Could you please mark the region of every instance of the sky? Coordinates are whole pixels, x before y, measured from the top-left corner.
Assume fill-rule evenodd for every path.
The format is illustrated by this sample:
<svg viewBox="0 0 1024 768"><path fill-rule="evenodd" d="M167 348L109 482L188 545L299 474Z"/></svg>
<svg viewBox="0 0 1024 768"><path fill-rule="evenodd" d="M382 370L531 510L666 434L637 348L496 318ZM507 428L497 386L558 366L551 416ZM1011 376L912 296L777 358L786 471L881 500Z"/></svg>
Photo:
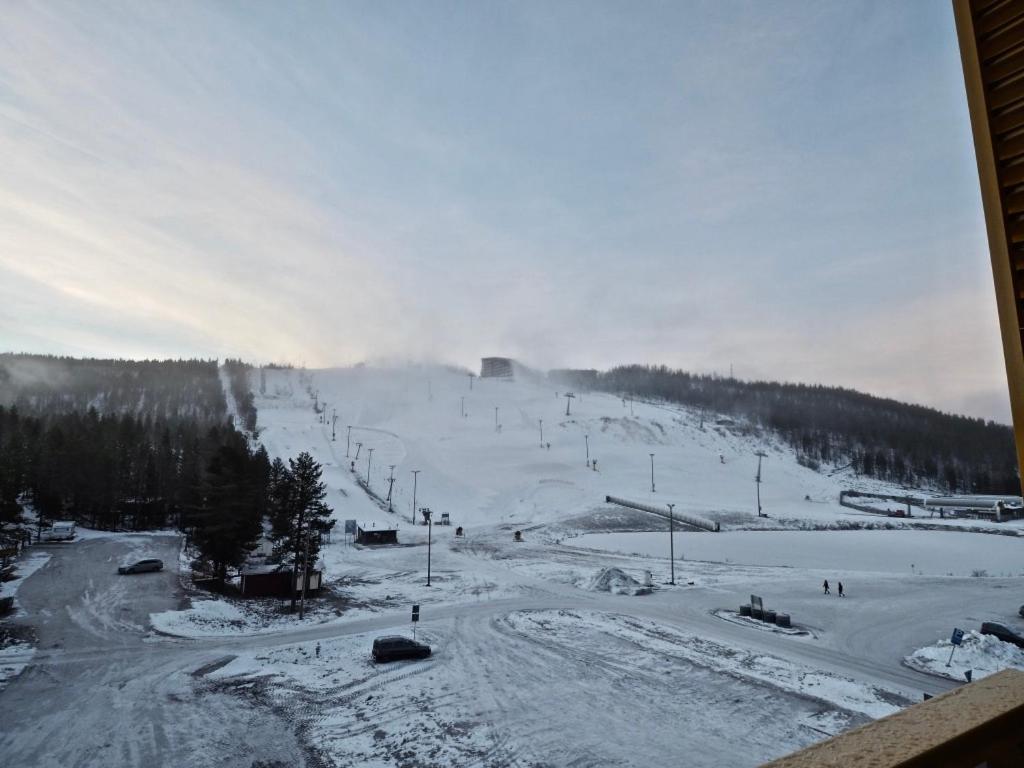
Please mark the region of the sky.
<svg viewBox="0 0 1024 768"><path fill-rule="evenodd" d="M440 2L50 2L4 2L0 38L0 350L113 357L238 357L322 367L380 360L438 361L477 367L480 356L505 355L539 367L598 367L640 362L760 379L826 383L1008 422L1009 406L973 147L951 5L943 0L920 2Z"/></svg>

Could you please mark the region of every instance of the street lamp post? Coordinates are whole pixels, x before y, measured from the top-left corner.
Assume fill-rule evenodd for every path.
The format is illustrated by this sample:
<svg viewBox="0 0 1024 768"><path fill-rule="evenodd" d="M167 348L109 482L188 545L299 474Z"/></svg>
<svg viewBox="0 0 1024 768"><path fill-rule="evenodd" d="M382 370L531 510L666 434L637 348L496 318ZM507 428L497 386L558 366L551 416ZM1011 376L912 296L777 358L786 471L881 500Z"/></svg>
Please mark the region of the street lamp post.
<svg viewBox="0 0 1024 768"><path fill-rule="evenodd" d="M414 476L414 487L412 509L412 524L415 525L416 521L415 514L416 516L416 503L417 485L418 475L421 470L413 470L412 473Z"/></svg>
<svg viewBox="0 0 1024 768"><path fill-rule="evenodd" d="M675 504L671 503L667 505L669 509L670 533L670 584L675 585L674 574L674 516L673 511Z"/></svg>
<svg viewBox="0 0 1024 768"><path fill-rule="evenodd" d="M394 480L394 469L396 465L390 465L389 486L387 497L388 505L388 512L393 512L392 500Z"/></svg>
<svg viewBox="0 0 1024 768"><path fill-rule="evenodd" d="M758 457L758 465L757 474L755 479L757 491L757 511L758 517L762 517L762 509L760 499L760 485L762 481L761 476L761 466L762 458L766 457L767 454L762 451L758 451L756 454Z"/></svg>
<svg viewBox="0 0 1024 768"><path fill-rule="evenodd" d="M651 465L651 492L654 493L655 491L654 468L654 459L655 453L650 453Z"/></svg>
<svg viewBox="0 0 1024 768"><path fill-rule="evenodd" d="M374 448L370 447L372 448L368 448L368 456L367 479L366 478L367 489L371 488L370 487L370 471L372 459L372 455Z"/></svg>
<svg viewBox="0 0 1024 768"><path fill-rule="evenodd" d="M432 516L432 511L428 508L424 508L423 513L426 518L428 526L428 561L427 580L426 585L431 586L431 548Z"/></svg>

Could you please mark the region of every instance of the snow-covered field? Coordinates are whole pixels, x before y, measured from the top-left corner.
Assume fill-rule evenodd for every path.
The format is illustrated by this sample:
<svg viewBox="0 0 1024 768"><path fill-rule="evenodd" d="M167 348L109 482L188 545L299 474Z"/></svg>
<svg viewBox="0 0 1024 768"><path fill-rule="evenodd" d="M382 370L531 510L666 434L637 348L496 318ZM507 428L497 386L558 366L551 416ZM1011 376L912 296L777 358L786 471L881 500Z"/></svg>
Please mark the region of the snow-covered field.
<svg viewBox="0 0 1024 768"><path fill-rule="evenodd" d="M310 736L333 764L397 765L409 760L432 764L650 764L667 752L685 750L697 764L753 764L900 706L925 683L901 677L899 649L913 643L905 609L891 615L881 594L933 589L938 577L956 577L956 591L980 594L997 577L1020 577L1024 563L1024 538L967 532L964 528L1019 533L1022 525L921 517L902 521L840 507L839 492L850 487L894 494L902 490L842 473L815 472L798 464L791 450L746 425L680 408L578 391L567 417L565 391L543 380L480 380L440 367L360 368L325 371L267 370L265 393L257 394L260 439L271 455L289 458L308 450L322 465L339 532L323 552L329 583L345 608L318 632L321 658L310 641L237 656L210 676L211 681L278 707L295 700L318 702ZM351 635L343 628L371 616L406 633L404 613L412 603L424 604L424 633L436 649L431 662L376 668L367 659L375 631ZM755 587L762 593L783 574L797 586L779 590L811 632L797 636L765 632L721 617ZM666 520L607 504L606 494L707 516L721 523L723 533L676 533L677 587L669 587ZM397 524L400 547L354 547L339 531L347 518ZM450 515L453 526L433 528L432 587L425 586L426 528L412 523L413 470L418 470L415 505ZM864 635L863 647L892 666L876 676L877 659L862 663L845 656L850 626L869 628L887 623L891 647L876 633ZM859 599L819 602L814 596L821 571L856 581ZM623 571L615 580L631 587L653 572L655 595L608 594L600 574L611 565ZM756 452L765 451L761 497L768 519L755 516ZM671 722L713 732L706 754ZM210 605L212 632L221 620L237 633L239 617ZM694 588L703 608L677 614ZM623 722L644 722L629 739L621 736ZM313 411L314 396L328 407L324 424ZM393 471L392 512L382 504ZM187 618L175 631L202 635ZM688 621L701 629L694 635L675 625ZM744 751L724 748L743 734ZM339 415L334 441L328 416ZM991 579L962 579L984 571Z"/></svg>
<svg viewBox="0 0 1024 768"><path fill-rule="evenodd" d="M297 745L318 764L375 766L654 765L681 753L691 765L755 765L956 685L929 661L930 644L953 628L993 619L1019 630L1024 538L969 531L1022 532L1022 524L919 518L898 521L839 506L843 488L899 493L902 489L800 466L792 451L746 425L660 404L626 402L607 394L577 393L568 417L564 390L543 380L481 380L441 367L361 368L328 371L266 370L266 393L254 374L259 440L273 457L292 458L307 450L321 464L338 528L322 551L327 589L302 621L273 604L219 598L186 589L192 605L155 582L111 579L114 563L102 564L103 586L86 584L60 613L89 649L94 639L135 636L137 661L160 659L159 680L190 689L198 701L234 702L233 720L251 711L294 726ZM409 633L411 604L422 606L418 633L435 651L428 661L374 666L368 656L374 636ZM707 516L721 523L722 533L678 531L672 584L666 519L605 503L606 494ZM358 547L343 534L343 521L355 519L398 525L398 546ZM734 615L753 593L793 617L793 631L774 631ZM81 545L129 557L161 545L165 562L176 542L159 538L93 542L87 532ZM427 583L427 528L413 523L413 470L419 470L415 505L450 515L452 526L432 526L430 587ZM968 656L976 671L1014 662L980 643ZM761 497L768 519L755 514L757 451L765 451ZM843 580L850 598L822 595L821 580ZM313 411L314 395L328 407L326 424ZM382 502L393 470L392 511ZM39 652L59 664L61 650ZM177 573L165 573L165 583L179 585ZM329 417L338 410L334 441Z"/></svg>
<svg viewBox="0 0 1024 768"><path fill-rule="evenodd" d="M967 576L978 575L1024 577L1024 545L1015 537L963 532L955 535L937 531L916 531L903 529L890 531L875 530L831 531L730 531L717 534L688 532L675 533L676 558L753 565L781 566L822 570L842 578L845 572L874 572L912 575ZM668 534L659 532L615 532L586 534L570 541L575 546L656 557L668 557Z"/></svg>

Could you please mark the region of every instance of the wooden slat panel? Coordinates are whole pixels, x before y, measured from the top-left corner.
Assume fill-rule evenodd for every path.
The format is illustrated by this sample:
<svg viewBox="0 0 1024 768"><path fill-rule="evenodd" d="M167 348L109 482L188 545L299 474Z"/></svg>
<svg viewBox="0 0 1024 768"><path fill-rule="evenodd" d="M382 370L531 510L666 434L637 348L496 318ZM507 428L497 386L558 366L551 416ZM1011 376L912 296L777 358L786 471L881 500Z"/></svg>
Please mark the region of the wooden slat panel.
<svg viewBox="0 0 1024 768"><path fill-rule="evenodd" d="M969 4L972 12L975 17L983 14L989 9L1003 1L1004 0L970 0Z"/></svg>
<svg viewBox="0 0 1024 768"><path fill-rule="evenodd" d="M984 75L986 83L990 86L999 81L1003 80L1016 74L1024 69L1024 50L1014 53L990 65L984 67Z"/></svg>
<svg viewBox="0 0 1024 768"><path fill-rule="evenodd" d="M1001 136L1024 127L1024 110L1017 109L1009 111L1001 115L995 116L991 116L990 121L993 137Z"/></svg>
<svg viewBox="0 0 1024 768"><path fill-rule="evenodd" d="M1018 134L1013 138L999 142L996 146L996 154L998 159L1004 161L1017 157L1024 153L1024 134Z"/></svg>
<svg viewBox="0 0 1024 768"><path fill-rule="evenodd" d="M1024 8L1011 0L998 7L993 7L975 20L975 31L978 37L985 37L990 35L998 28L1011 22L1024 13Z"/></svg>
<svg viewBox="0 0 1024 768"><path fill-rule="evenodd" d="M988 102L990 110L997 110L1002 109L1014 102L1020 101L1024 96L1024 79L1016 79L1007 84L990 90Z"/></svg>
<svg viewBox="0 0 1024 768"><path fill-rule="evenodd" d="M1004 189L1008 187L1016 186L1024 182L1024 165L1017 165L1008 168L1000 169L998 174L1000 185Z"/></svg>
<svg viewBox="0 0 1024 768"><path fill-rule="evenodd" d="M979 50L982 60L986 62L1023 44L1024 44L1024 24L1017 24L986 41L979 41Z"/></svg>
<svg viewBox="0 0 1024 768"><path fill-rule="evenodd" d="M1004 199L1007 213L1014 214L1024 213L1024 191L1007 194Z"/></svg>

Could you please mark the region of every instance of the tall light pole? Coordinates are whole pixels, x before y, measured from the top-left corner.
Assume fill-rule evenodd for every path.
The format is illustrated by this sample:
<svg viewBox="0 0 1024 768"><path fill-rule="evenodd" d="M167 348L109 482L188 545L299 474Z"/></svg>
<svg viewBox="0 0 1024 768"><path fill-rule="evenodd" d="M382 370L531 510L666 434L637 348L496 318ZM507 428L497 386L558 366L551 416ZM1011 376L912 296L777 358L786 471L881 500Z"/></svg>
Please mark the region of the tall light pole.
<svg viewBox="0 0 1024 768"><path fill-rule="evenodd" d="M370 487L370 471L372 459L372 455L374 448L370 447L372 448L368 448L368 456L367 479L366 478L367 489L371 488Z"/></svg>
<svg viewBox="0 0 1024 768"><path fill-rule="evenodd" d="M654 458L655 454L650 452L651 466L651 492L653 493L655 492L654 469Z"/></svg>
<svg viewBox="0 0 1024 768"><path fill-rule="evenodd" d="M761 465L762 459L767 455L764 451L759 451L755 454L758 456L758 465L757 474L755 479L757 490L757 513L758 517L762 517L762 509L760 499L760 485L762 481L761 476Z"/></svg>
<svg viewBox="0 0 1024 768"><path fill-rule="evenodd" d="M426 518L428 526L428 561L427 580L426 585L431 586L431 548L432 516L432 511L428 508L424 508L423 513Z"/></svg>
<svg viewBox="0 0 1024 768"><path fill-rule="evenodd" d="M392 494L393 490L394 478L393 472L396 465L390 465L389 486L387 497L388 505L388 511L391 512L393 511L392 500Z"/></svg>
<svg viewBox="0 0 1024 768"><path fill-rule="evenodd" d="M590 465L589 452L589 435L585 434L586 456L586 464L589 468Z"/></svg>
<svg viewBox="0 0 1024 768"><path fill-rule="evenodd" d="M356 443L357 447L357 452L354 458L356 460L358 460L361 449L363 443L359 442Z"/></svg>
<svg viewBox="0 0 1024 768"><path fill-rule="evenodd" d="M670 531L670 571L671 575L669 584L675 585L674 576L674 516L673 511L675 504L671 503L667 505L669 509Z"/></svg>
<svg viewBox="0 0 1024 768"><path fill-rule="evenodd" d="M571 416L571 400L575 398L575 394L571 392L567 392L565 395L567 401L566 416Z"/></svg>
<svg viewBox="0 0 1024 768"><path fill-rule="evenodd" d="M336 430L337 416L336 409L333 409L332 414L332 441L336 441Z"/></svg>
<svg viewBox="0 0 1024 768"><path fill-rule="evenodd" d="M352 426L348 424L347 429L346 452L346 457L350 456L351 432Z"/></svg>
<svg viewBox="0 0 1024 768"><path fill-rule="evenodd" d="M543 429L543 420L539 418L540 440L540 447L544 448Z"/></svg>
<svg viewBox="0 0 1024 768"><path fill-rule="evenodd" d="M421 470L413 470L412 473L414 476L414 487L412 507L412 524L415 525L416 521L416 503L417 485L418 475Z"/></svg>

